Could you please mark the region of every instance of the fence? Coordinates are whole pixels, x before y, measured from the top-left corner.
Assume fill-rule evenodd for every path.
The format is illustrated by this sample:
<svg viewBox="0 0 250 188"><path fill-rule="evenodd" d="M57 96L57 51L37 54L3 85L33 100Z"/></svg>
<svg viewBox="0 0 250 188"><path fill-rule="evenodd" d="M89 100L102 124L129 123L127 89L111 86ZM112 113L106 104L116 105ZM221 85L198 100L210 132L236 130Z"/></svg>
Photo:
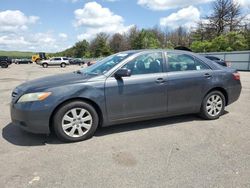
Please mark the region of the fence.
<svg viewBox="0 0 250 188"><path fill-rule="evenodd" d="M250 71L250 51L234 51L232 52L217 52L201 53L201 55L210 55L215 56L226 61L227 62L231 64L231 67L238 69L236 70L241 70Z"/></svg>

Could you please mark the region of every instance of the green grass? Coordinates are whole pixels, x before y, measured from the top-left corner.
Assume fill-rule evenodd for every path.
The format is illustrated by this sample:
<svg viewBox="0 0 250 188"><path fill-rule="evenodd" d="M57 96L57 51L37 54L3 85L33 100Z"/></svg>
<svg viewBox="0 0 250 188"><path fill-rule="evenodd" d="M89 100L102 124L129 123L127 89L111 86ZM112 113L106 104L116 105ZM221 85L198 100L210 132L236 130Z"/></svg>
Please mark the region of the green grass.
<svg viewBox="0 0 250 188"><path fill-rule="evenodd" d="M37 53L33 52L28 52L12 51L0 51L0 56L7 56L13 58L31 58L33 54L34 55Z"/></svg>

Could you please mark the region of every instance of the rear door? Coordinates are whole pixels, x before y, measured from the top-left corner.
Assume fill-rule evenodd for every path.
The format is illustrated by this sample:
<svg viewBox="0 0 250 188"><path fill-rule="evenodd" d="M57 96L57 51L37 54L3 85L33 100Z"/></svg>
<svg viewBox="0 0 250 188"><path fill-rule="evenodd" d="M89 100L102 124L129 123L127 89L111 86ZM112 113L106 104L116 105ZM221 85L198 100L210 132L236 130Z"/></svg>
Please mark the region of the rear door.
<svg viewBox="0 0 250 188"><path fill-rule="evenodd" d="M168 52L167 55L168 77L168 113L189 113L195 112L199 110L205 93L212 83L213 73L209 66L204 63L200 60L193 56L192 55L179 52Z"/></svg>
<svg viewBox="0 0 250 188"><path fill-rule="evenodd" d="M150 53L146 53L137 57L122 67L132 70L132 75L129 77L124 77L121 79L117 79L113 76L109 77L106 81L105 89L106 103L109 121L113 121L141 117L147 117L154 116L158 114L166 113L167 109L166 81L167 73L163 73L163 56L162 52L154 52Z"/></svg>
<svg viewBox="0 0 250 188"><path fill-rule="evenodd" d="M60 65L62 61L62 58L54 58L54 65Z"/></svg>

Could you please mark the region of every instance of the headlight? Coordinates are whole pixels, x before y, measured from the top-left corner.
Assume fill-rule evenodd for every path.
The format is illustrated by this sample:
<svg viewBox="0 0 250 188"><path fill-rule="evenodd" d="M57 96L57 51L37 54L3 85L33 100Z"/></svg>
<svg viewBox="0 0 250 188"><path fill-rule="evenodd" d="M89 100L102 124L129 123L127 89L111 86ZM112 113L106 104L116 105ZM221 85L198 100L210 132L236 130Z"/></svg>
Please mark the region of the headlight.
<svg viewBox="0 0 250 188"><path fill-rule="evenodd" d="M37 93L31 93L25 94L20 97L18 101L18 103L21 102L25 102L40 101L44 100L53 93L49 92L39 92Z"/></svg>

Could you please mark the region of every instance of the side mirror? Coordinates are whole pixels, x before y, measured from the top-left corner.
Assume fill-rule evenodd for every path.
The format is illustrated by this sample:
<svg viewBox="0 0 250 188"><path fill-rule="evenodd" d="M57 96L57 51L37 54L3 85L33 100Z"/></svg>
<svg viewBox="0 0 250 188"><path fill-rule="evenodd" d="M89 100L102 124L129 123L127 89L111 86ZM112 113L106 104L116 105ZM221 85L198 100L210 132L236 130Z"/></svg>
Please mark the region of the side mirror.
<svg viewBox="0 0 250 188"><path fill-rule="evenodd" d="M120 69L114 74L115 78L119 78L132 76L131 75L131 70L126 68L122 68Z"/></svg>

